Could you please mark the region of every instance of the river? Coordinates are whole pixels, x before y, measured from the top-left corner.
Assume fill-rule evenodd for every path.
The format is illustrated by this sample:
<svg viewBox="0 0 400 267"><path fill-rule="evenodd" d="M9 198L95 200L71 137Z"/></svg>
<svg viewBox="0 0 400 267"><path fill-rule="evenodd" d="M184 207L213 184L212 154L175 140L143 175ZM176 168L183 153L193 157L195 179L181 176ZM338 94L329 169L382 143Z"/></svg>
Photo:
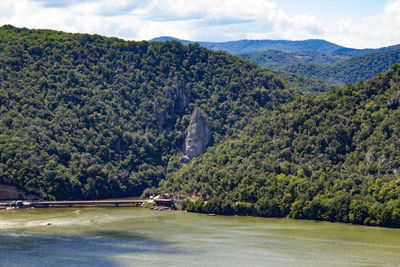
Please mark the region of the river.
<svg viewBox="0 0 400 267"><path fill-rule="evenodd" d="M0 210L0 266L162 266L400 266L400 230L332 223L285 219L245 217L213 216L175 211L158 211L129 207L86 207L86 208L60 208L21 210ZM75 213L77 209L82 212Z"/></svg>

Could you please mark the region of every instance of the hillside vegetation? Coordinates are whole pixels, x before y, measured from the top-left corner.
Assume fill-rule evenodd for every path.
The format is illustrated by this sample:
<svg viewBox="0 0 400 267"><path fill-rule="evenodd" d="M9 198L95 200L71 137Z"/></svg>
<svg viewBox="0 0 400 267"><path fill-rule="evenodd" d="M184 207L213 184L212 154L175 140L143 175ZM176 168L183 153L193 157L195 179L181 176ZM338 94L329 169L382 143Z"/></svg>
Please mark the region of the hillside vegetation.
<svg viewBox="0 0 400 267"><path fill-rule="evenodd" d="M236 55L261 52L276 51L301 55L303 53L307 54L310 56L327 55L341 57L347 57L388 51L400 48L400 44L373 49L370 48L362 49L349 48L338 45L325 40L317 39L312 39L295 41L287 40L249 40L247 39L221 42L209 42L184 40L168 36L164 36L151 39L150 41L165 41L176 40L184 44L191 44L196 43L207 48L215 50L223 50Z"/></svg>
<svg viewBox="0 0 400 267"><path fill-rule="evenodd" d="M380 73L386 72L393 64L400 62L400 48L379 52L372 52L368 54L350 56L347 54L342 55L323 53L312 51L305 51L289 53L275 50L243 54L239 55L259 65L267 68L283 70L291 73L295 73L302 76L318 80L336 86L343 86L348 83L355 83L361 80L366 80L371 78Z"/></svg>
<svg viewBox="0 0 400 267"><path fill-rule="evenodd" d="M336 51L340 51L344 52L346 48L324 40L316 39L303 40L299 41L281 40L240 40L221 42L196 42L187 40L183 40L166 36L153 39L149 41L159 41L176 40L186 44L198 43L200 45L207 48L215 50L223 50L235 55L247 53L275 50L285 52L312 51L323 53L333 53Z"/></svg>
<svg viewBox="0 0 400 267"><path fill-rule="evenodd" d="M244 131L209 149L207 153L175 172L168 175L167 180L161 183L161 191L177 196L199 198L197 202L183 201L182 206L188 210L208 213L252 215L279 217L288 216L294 218L348 222L359 224L400 227L400 95L400 65L394 65L387 73L372 79L319 95L306 95L273 111L268 111L253 120Z"/></svg>
<svg viewBox="0 0 400 267"><path fill-rule="evenodd" d="M400 49L390 50L390 51L374 53L364 55L354 56L348 58L331 65L328 65L299 63L282 66L282 69L292 73L296 73L308 77L316 79L337 85L344 85L348 83L355 83L361 80L366 80L375 76L379 73L386 72L394 63L400 63Z"/></svg>
<svg viewBox="0 0 400 267"><path fill-rule="evenodd" d="M340 56L334 55L327 53L323 53L316 51L310 51L284 52L277 50L268 50L270 51L255 52L244 54L239 54L239 56L246 58L250 61L267 68L278 69L284 69L290 66L300 64L315 64L323 66L328 66L334 64L347 58L346 56Z"/></svg>
<svg viewBox="0 0 400 267"><path fill-rule="evenodd" d="M288 89L283 81L274 75L241 58L193 45L185 46L176 41L162 42L136 42L85 34L71 34L48 30L32 30L8 26L0 27L0 184L14 185L28 192L48 199L107 198L140 195L145 188L156 185L167 173L179 167L179 157L193 110L198 107L206 117L212 132L211 145L219 142L245 125L249 118L293 99L296 93Z"/></svg>
<svg viewBox="0 0 400 267"><path fill-rule="evenodd" d="M287 71L287 72L299 74L305 77L315 79L331 85L324 86L322 91L327 91L332 86L343 86L348 83L354 83L362 80L366 80L386 71L395 63L400 63L400 45L396 45L374 49L356 49L348 48L334 44L324 40L309 40L299 41L277 40L237 40L239 41L219 42L199 42L200 45L211 49L227 51L235 55L241 56L261 66L271 69ZM185 44L194 43L193 41L181 40L170 37L160 37L152 40L166 41L164 40L178 40Z"/></svg>

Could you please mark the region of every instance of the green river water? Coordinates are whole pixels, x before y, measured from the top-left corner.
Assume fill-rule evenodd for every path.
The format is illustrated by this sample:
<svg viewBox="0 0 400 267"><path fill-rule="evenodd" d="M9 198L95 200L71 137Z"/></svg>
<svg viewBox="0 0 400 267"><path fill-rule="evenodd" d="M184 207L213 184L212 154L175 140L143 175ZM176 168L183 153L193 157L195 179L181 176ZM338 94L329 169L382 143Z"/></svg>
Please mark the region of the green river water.
<svg viewBox="0 0 400 267"><path fill-rule="evenodd" d="M21 210L0 210L0 266L400 266L400 230L322 222L281 219L246 217L211 216L177 211L155 211L130 207L88 207L84 208L60 208ZM74 213L78 209L82 211L78 214Z"/></svg>

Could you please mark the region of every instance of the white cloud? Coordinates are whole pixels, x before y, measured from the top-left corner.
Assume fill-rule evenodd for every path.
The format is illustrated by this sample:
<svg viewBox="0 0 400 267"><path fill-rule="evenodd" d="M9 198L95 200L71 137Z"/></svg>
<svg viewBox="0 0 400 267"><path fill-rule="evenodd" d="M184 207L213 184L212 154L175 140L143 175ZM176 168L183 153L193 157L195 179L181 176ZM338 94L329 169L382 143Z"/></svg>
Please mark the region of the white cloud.
<svg viewBox="0 0 400 267"><path fill-rule="evenodd" d="M379 15L364 18L359 22L355 22L350 18L341 20L331 25L332 31L327 34L332 40L346 46L363 48L368 47L381 47L400 43L400 0L386 2L383 13L377 14Z"/></svg>
<svg viewBox="0 0 400 267"><path fill-rule="evenodd" d="M274 3L269 1L255 0L200 0L196 1L178 0L154 0L147 6L134 12L150 24L152 24L156 21L165 22L157 27L150 27L152 31L146 31L150 35L146 38L163 35L170 35L173 30L172 22L182 22L173 24L181 34L177 37L198 40L219 41L236 39L241 38L283 38L302 39L304 34L309 35L316 32L322 32L322 29L314 17L302 15L298 16L290 17Z"/></svg>
<svg viewBox="0 0 400 267"><path fill-rule="evenodd" d="M73 32L84 32L140 40L167 35L185 39L211 41L222 41L238 39L297 39L320 38L351 47L374 47L400 43L400 0L392 0L386 3L383 13L362 20L357 22L350 18L328 23L315 16L300 14L290 15L283 10L272 0L126 0L72 0L68 1L58 0L0 0L0 24L9 24L33 28L47 28Z"/></svg>

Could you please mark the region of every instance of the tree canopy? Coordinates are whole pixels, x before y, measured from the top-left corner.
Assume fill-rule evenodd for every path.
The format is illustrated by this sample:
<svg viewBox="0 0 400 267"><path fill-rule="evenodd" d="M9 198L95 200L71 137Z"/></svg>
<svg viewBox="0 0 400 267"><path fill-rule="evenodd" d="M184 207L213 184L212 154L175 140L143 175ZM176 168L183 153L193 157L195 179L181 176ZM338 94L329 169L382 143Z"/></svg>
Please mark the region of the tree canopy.
<svg viewBox="0 0 400 267"><path fill-rule="evenodd" d="M170 173L165 181L161 182L160 190L176 196L196 196L201 199L196 202L183 202L183 206L190 211L211 212L222 214L234 214L301 218L393 227L400 227L400 85L400 65L394 65L388 72L366 82L361 82L318 95L306 95L290 103L281 106L272 111L266 111L260 116L253 119L243 131L216 145L203 155L174 173Z"/></svg>
<svg viewBox="0 0 400 267"><path fill-rule="evenodd" d="M145 188L156 185L167 173L179 167L178 159L193 110L199 107L207 118L212 132L212 145L219 142L245 125L249 118L293 99L297 93L286 85L279 77L243 59L221 52L212 51L194 44L185 46L176 41L162 42L137 42L86 34L72 34L49 30L33 30L5 25L0 30L0 183L14 185L31 193L50 199L102 198L140 195Z"/></svg>

